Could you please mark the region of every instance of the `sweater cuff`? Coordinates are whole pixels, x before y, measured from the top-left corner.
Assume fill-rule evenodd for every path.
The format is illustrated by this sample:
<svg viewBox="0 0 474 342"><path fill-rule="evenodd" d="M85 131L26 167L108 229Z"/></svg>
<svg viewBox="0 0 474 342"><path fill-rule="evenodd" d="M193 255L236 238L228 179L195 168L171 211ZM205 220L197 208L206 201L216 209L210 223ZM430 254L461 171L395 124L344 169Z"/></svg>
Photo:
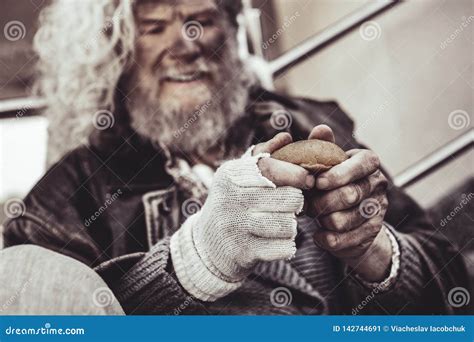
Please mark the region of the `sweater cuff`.
<svg viewBox="0 0 474 342"><path fill-rule="evenodd" d="M420 255L415 247L416 243L413 236L399 232L387 224L384 224L387 230L396 241L398 245L400 254L398 271L393 282L386 288L376 287L372 289L363 283L360 278L354 277L350 278L349 283L354 286L353 299L359 305L351 312L354 314L363 308L368 313L384 314L388 313L393 314L398 314L410 303L414 303L422 296L423 287L426 282L424 271L424 266ZM384 308L383 312L380 308L380 305ZM371 300L376 297L376 301Z"/></svg>
<svg viewBox="0 0 474 342"><path fill-rule="evenodd" d="M391 226L387 225L388 229L391 233L398 243L400 251L400 262L399 273L392 292L398 292L404 297L414 301L419 298L426 282L425 274L423 273L424 267L420 254L415 248L416 242L414 237L409 234L405 234L397 231Z"/></svg>
<svg viewBox="0 0 474 342"><path fill-rule="evenodd" d="M194 222L199 218L200 212L189 217L179 230L171 237L170 247L173 266L177 277L182 286L193 296L203 301L214 301L236 290L242 285L243 281L234 282L230 282L223 279L209 270L203 262L197 251L194 243L192 234Z"/></svg>

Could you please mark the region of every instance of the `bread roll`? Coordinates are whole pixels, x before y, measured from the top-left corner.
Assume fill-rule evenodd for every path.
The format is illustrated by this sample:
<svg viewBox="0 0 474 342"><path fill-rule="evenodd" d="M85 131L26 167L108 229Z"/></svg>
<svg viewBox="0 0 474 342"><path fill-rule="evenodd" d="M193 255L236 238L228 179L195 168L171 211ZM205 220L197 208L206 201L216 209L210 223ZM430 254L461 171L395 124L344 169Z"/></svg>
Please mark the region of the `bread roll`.
<svg viewBox="0 0 474 342"><path fill-rule="evenodd" d="M321 140L314 139L310 140L304 140L291 143L279 149L271 154L271 157L280 160L292 163L300 166L312 172L320 172L328 170L332 167L348 159L347 155L340 147L333 143Z"/></svg>

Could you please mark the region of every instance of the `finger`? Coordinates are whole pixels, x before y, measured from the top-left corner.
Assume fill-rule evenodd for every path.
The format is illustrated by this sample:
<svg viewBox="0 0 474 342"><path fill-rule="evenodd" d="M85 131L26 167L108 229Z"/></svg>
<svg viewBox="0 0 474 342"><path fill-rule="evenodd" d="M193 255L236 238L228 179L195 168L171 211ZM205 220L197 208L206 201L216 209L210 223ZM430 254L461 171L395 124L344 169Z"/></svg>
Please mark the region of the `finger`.
<svg viewBox="0 0 474 342"><path fill-rule="evenodd" d="M358 207L346 210L334 212L328 215L317 217L322 226L325 229L337 232L346 232L355 229L364 223L368 219L361 215Z"/></svg>
<svg viewBox="0 0 474 342"><path fill-rule="evenodd" d="M380 162L378 156L373 152L369 150L361 150L345 161L333 167L319 176L316 181L316 187L322 190L334 189L345 185L367 176L376 171L380 166Z"/></svg>
<svg viewBox="0 0 474 342"><path fill-rule="evenodd" d="M263 158L259 160L258 165L262 175L271 181L277 186L289 186L301 189L310 189L314 187L315 181L315 177L305 169L297 165L290 163L271 158Z"/></svg>
<svg viewBox="0 0 474 342"><path fill-rule="evenodd" d="M311 208L315 215L326 215L333 212L351 208L361 201L364 198L368 197L371 192L370 180L367 178L352 183L330 191L316 193L311 202L312 204Z"/></svg>
<svg viewBox="0 0 474 342"><path fill-rule="evenodd" d="M340 258L346 258L344 259L353 258L358 258L362 256L366 253L367 250L373 242L373 240L369 240L367 241L362 243L354 247L345 248L337 251L334 251L333 254L334 255Z"/></svg>
<svg viewBox="0 0 474 342"><path fill-rule="evenodd" d="M362 149L353 149L346 151L346 154L350 157L351 157L360 152L365 151Z"/></svg>
<svg viewBox="0 0 474 342"><path fill-rule="evenodd" d="M378 170L370 175L357 181L333 190L322 192L315 192L315 196L311 199L311 213L317 216L319 215L323 215L342 210L351 208L362 201L364 199L369 197L375 190L385 190L388 184L387 180L381 171Z"/></svg>
<svg viewBox="0 0 474 342"><path fill-rule="evenodd" d="M245 195L248 199L244 204L248 211L252 212L254 208L258 207L260 211L264 212L279 213L288 213L293 214L298 212L302 209L304 201L304 197L301 190L294 187L284 186L286 187L268 188L250 188L242 191L246 191Z"/></svg>
<svg viewBox="0 0 474 342"><path fill-rule="evenodd" d="M294 239L297 234L297 221L295 216L287 213L269 212L263 213L254 213L251 218L252 224L250 232L255 236L263 238L276 239Z"/></svg>
<svg viewBox="0 0 474 342"><path fill-rule="evenodd" d="M382 227L382 221L378 216L371 219L352 231L341 233L330 231L318 231L314 236L314 242L322 248L331 252L339 251L348 248L353 248L368 241L372 241L377 235Z"/></svg>
<svg viewBox="0 0 474 342"><path fill-rule="evenodd" d="M314 127L309 135L308 139L316 139L323 140L335 143L335 139L334 134L332 130L329 126L325 125L319 125Z"/></svg>
<svg viewBox="0 0 474 342"><path fill-rule="evenodd" d="M256 145L254 149L252 154L255 155L261 153L272 153L278 149L292 142L293 141L292 137L289 133L283 132L276 134L272 139Z"/></svg>
<svg viewBox="0 0 474 342"><path fill-rule="evenodd" d="M359 204L358 208L360 215L368 219L377 216L384 217L388 207L388 199L385 193L381 192L382 193L375 193L371 195L372 197L365 199Z"/></svg>
<svg viewBox="0 0 474 342"><path fill-rule="evenodd" d="M254 251L256 259L262 261L271 261L278 260L289 259L295 255L296 249L296 245L294 239L273 239L257 238L250 240L254 247Z"/></svg>
<svg viewBox="0 0 474 342"><path fill-rule="evenodd" d="M388 187L389 183L387 178L384 174L380 169L377 169L370 177L371 192L373 193L380 192L382 193L386 191Z"/></svg>

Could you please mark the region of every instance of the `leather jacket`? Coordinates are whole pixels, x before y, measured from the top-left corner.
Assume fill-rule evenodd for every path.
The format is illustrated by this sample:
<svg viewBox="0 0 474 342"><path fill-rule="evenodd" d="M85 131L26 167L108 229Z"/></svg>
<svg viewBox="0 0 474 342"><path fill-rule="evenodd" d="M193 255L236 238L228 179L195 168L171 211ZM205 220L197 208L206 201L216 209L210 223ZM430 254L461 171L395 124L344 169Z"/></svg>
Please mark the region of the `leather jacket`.
<svg viewBox="0 0 474 342"><path fill-rule="evenodd" d="M122 282L126 279L136 284L140 278L133 279L137 266L150 252L157 243L178 228L183 218L173 218L171 206L181 205L185 198L175 192L174 180L164 169L166 158L159 149L133 132L125 116L118 120L113 128L103 131L96 131L91 135L89 144L76 148L51 167L25 198L26 212L21 216L6 222L4 235L6 247L21 244L36 244L72 257L96 269L113 290L128 313L168 313L162 308L153 309L156 303L144 306L148 309L136 310L136 303L146 301L143 291L151 291L146 285L125 291ZM437 232L424 211L402 190L390 183L387 193L389 204L385 220L410 241L410 253L401 251L401 277L417 277L419 290L412 294L401 285L396 285L392 293L380 298L387 301L385 307L394 308L392 313L463 313L462 309L453 308L446 301L447 291L456 286L467 286L467 277L463 262L454 247ZM338 144L345 150L364 147L353 138L354 123L334 102L323 102L300 98L291 98L258 88L252 89L246 117L248 126L254 133L251 138L252 143L268 140L280 131L268 123L276 107L291 112L291 124L288 129L296 140L306 139L312 127L318 124L328 124L333 130ZM355 290L347 286L346 295L351 299L358 290L362 299L369 292L363 289ZM395 303L401 295L409 304L400 309ZM351 306L347 305L336 313L348 313ZM165 269L170 267L168 259Z"/></svg>

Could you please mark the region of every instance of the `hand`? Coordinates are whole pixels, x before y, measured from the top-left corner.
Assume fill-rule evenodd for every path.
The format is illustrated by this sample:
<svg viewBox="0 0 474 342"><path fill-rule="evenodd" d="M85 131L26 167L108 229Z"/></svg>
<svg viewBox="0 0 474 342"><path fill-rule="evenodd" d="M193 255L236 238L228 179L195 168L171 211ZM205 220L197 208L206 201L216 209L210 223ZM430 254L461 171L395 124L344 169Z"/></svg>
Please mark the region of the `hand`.
<svg viewBox="0 0 474 342"><path fill-rule="evenodd" d="M302 167L290 163L270 158L263 158L258 161L258 166L263 176L270 180L277 186L292 186L304 190L308 190L314 187L315 183L315 177ZM278 149L288 144L292 143L293 140L290 134L286 133L279 133L269 141L256 145L252 152L252 155L256 155L260 153L272 153Z"/></svg>
<svg viewBox="0 0 474 342"><path fill-rule="evenodd" d="M259 261L269 261L292 258L296 250L295 241L297 223L295 214L302 209L304 200L301 188L307 189L315 185L315 178L299 166L265 157L264 153L270 153L292 141L288 134L280 134L269 141L255 146L253 155L247 154L239 159L226 162L217 170L205 204L199 212L188 218L181 228L172 236L170 245L172 260L177 277L183 287L194 296L205 301L213 301L228 294L241 286L244 279Z"/></svg>
<svg viewBox="0 0 474 342"><path fill-rule="evenodd" d="M340 258L352 267L365 279L371 281L379 281L384 279L388 274L390 267L392 251L390 241L382 229L383 221L388 205L388 200L386 194L387 180L379 168L380 164L379 159L375 153L369 150L361 149L354 149L347 152L349 159L342 163L319 175L316 180L316 190L311 191L307 210L309 215L317 217L324 230L317 232L314 237L315 243ZM335 142L333 132L327 125L315 126L308 139L320 139Z"/></svg>

